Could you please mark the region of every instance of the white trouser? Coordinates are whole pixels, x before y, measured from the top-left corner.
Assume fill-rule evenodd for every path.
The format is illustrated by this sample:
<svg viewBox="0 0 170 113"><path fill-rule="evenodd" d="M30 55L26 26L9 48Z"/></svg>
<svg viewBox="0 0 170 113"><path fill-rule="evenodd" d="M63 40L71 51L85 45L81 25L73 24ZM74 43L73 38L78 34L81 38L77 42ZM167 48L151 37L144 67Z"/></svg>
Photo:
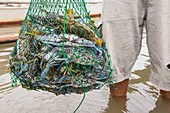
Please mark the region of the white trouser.
<svg viewBox="0 0 170 113"><path fill-rule="evenodd" d="M132 68L136 60L141 48L142 35L142 31L144 23L145 18L147 23L146 25L147 29L147 41L151 63L151 82L160 88L160 89L170 91L170 69L167 68L167 65L170 64L170 0L104 0L103 7L102 22L103 20L103 36L106 42L107 47L110 55L111 55L112 67L114 70L113 75L113 79L119 82L124 80L130 77Z"/></svg>

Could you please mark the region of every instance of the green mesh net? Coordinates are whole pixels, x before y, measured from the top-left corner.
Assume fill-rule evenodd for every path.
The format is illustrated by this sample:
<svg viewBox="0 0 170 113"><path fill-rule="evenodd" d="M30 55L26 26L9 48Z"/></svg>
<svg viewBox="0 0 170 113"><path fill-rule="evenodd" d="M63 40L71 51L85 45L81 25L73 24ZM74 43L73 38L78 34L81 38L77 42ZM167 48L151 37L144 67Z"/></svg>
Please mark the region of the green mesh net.
<svg viewBox="0 0 170 113"><path fill-rule="evenodd" d="M76 93L80 94L94 89L100 89L104 85L111 84L111 76L110 59L106 48L105 43L99 34L97 29L86 8L85 0L32 0L30 4L29 8L21 29L19 32L19 37L13 50L11 55L10 62L10 68L12 76L13 85L16 85L18 80L24 88L37 90L40 89L47 91L52 92L58 95L61 94L65 94Z"/></svg>

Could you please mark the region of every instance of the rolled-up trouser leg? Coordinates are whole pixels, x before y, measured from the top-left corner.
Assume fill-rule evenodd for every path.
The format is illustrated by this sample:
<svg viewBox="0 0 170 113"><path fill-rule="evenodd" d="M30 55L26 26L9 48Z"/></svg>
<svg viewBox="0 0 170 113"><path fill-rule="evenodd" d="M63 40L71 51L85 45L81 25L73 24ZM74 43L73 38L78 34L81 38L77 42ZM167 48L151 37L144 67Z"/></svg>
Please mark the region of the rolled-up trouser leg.
<svg viewBox="0 0 170 113"><path fill-rule="evenodd" d="M106 45L108 50L111 57L112 67L114 71L113 72L113 80L116 80L116 82L119 82L124 80L130 77L131 73L131 70L136 60L141 48L142 33L143 25L143 19L145 15L146 9L144 2L144 0L104 0L103 7L102 19L103 23L103 36L106 42Z"/></svg>
<svg viewBox="0 0 170 113"><path fill-rule="evenodd" d="M170 91L170 65L169 67L170 61L170 0L148 0L148 6L147 25L148 43L148 47L151 60L151 82L157 86L161 89L166 91Z"/></svg>

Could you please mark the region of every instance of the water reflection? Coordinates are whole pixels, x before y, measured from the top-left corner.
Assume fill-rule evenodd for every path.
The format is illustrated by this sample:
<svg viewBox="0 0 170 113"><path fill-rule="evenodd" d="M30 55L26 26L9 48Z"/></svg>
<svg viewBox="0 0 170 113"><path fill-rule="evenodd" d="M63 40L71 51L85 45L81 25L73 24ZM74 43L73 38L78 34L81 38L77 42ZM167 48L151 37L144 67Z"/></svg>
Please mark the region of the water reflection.
<svg viewBox="0 0 170 113"><path fill-rule="evenodd" d="M110 106L104 111L107 113L120 113L127 112L127 108L126 103L128 101L127 96L123 97L114 97L110 95L109 100L108 106Z"/></svg>
<svg viewBox="0 0 170 113"><path fill-rule="evenodd" d="M163 97L159 96L158 100L156 102L155 108L148 113L170 113L170 99L167 99Z"/></svg>

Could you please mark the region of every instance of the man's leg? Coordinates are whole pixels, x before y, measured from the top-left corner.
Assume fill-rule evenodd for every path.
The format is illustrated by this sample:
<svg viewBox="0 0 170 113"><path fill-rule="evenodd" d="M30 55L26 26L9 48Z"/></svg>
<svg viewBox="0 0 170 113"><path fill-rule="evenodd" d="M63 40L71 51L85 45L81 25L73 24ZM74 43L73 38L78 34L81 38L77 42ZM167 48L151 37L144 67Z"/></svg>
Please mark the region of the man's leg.
<svg viewBox="0 0 170 113"><path fill-rule="evenodd" d="M147 24L148 42L148 47L151 60L151 82L161 89L160 92L161 95L165 97L170 98L170 70L169 66L170 62L170 1L168 0L148 0L148 9Z"/></svg>
<svg viewBox="0 0 170 113"><path fill-rule="evenodd" d="M160 90L160 93L162 96L170 99L170 91Z"/></svg>
<svg viewBox="0 0 170 113"><path fill-rule="evenodd" d="M114 71L113 72L113 80L116 80L117 83L113 86L110 87L110 91L113 96L122 96L126 95L128 84L128 78L129 78L131 74L131 70L136 60L141 48L142 34L143 24L143 20L146 12L145 8L146 8L143 2L145 0L104 0L103 9L102 19L103 23L103 36L106 42L106 45L108 50L111 57L112 67Z"/></svg>
<svg viewBox="0 0 170 113"><path fill-rule="evenodd" d="M129 79L127 79L123 81L115 84L114 86L110 86L110 92L112 95L113 96L125 96L127 92Z"/></svg>

